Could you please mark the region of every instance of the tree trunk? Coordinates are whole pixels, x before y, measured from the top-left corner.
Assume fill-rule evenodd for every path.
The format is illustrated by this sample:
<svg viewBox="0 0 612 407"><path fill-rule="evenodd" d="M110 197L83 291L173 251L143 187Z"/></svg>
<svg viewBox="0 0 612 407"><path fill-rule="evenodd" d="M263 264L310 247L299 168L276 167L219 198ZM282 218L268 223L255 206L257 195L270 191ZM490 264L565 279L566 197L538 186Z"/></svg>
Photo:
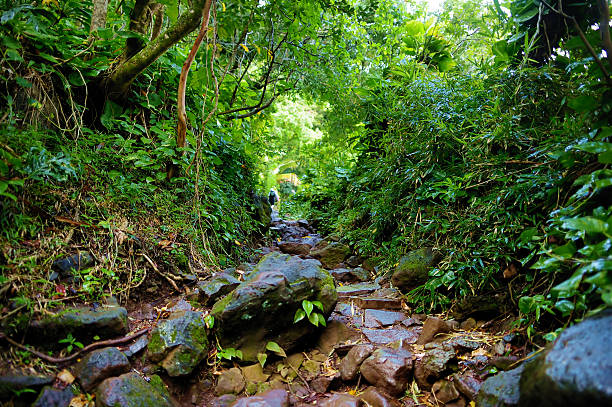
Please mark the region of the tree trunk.
<svg viewBox="0 0 612 407"><path fill-rule="evenodd" d="M176 145L177 150L185 146L187 125L187 121L185 105L185 99L186 83L189 71L202 42L207 33L211 7L213 0L207 0L202 13L202 24L198 35L182 67L179 80L177 105L178 115L178 119ZM176 174L178 168L174 165L170 165L167 174L167 178L170 179Z"/></svg>
<svg viewBox="0 0 612 407"><path fill-rule="evenodd" d="M123 100L133 80L171 47L197 28L202 18L202 12L204 8L209 1L205 0L193 0L190 8L182 14L177 21L164 32L157 37L146 44L132 56L113 67L108 70L101 81L102 86L101 90L106 99L119 101Z"/></svg>
<svg viewBox="0 0 612 407"><path fill-rule="evenodd" d="M90 27L90 34L101 28L105 28L107 17L108 4L108 0L93 0L93 6L92 15Z"/></svg>

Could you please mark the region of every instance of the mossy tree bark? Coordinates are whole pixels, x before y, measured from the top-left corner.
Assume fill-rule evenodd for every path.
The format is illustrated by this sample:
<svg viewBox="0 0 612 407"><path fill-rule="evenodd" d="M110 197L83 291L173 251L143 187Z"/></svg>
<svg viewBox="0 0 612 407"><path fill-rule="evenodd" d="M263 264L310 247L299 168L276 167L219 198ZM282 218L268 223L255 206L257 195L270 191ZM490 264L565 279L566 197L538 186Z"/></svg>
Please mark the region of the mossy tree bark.
<svg viewBox="0 0 612 407"><path fill-rule="evenodd" d="M106 100L122 101L135 78L154 62L170 48L198 27L202 18L203 9L210 0L193 0L189 9L182 13L178 20L165 31L146 44L137 45L133 48L128 44L126 51L126 57L117 65L110 68L101 76L101 93ZM150 1L137 1L139 7L148 7ZM134 19L139 19L141 15L133 14Z"/></svg>

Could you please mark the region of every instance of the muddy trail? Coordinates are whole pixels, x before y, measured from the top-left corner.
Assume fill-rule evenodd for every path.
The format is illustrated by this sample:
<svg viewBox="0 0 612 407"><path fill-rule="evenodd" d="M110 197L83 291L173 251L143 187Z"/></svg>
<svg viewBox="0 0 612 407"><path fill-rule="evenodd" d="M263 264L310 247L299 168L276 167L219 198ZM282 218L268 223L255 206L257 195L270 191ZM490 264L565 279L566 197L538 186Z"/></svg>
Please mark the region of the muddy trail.
<svg viewBox="0 0 612 407"><path fill-rule="evenodd" d="M610 395L610 364L598 356L608 353L610 335L591 335L591 350L602 350L594 361L585 357L556 375L541 371L540 366L554 364L555 347L528 355L524 341L512 331L512 314L483 321L469 317L459 321L440 315L414 314L395 284L400 277L391 273L380 275L372 263L351 254L349 248L340 241L319 236L306 221L284 221L276 218L271 225L276 244L261 249L261 257L180 288L184 294L169 297L151 292L153 299L121 306L111 299L104 305L73 307L31 323L27 343L41 347L65 337L67 332L91 343L71 360L50 360L47 354L39 355L58 367L55 371L18 370L4 372L0 379L0 401L7 406L254 406L375 406L476 406L556 405L559 400L589 401L593 405L606 405ZM590 332L612 332L610 314L566 330L574 337ZM557 361L563 364L572 349L572 337L568 337ZM18 352L26 348L9 338L1 344ZM420 259L427 264L429 254L426 249Z"/></svg>

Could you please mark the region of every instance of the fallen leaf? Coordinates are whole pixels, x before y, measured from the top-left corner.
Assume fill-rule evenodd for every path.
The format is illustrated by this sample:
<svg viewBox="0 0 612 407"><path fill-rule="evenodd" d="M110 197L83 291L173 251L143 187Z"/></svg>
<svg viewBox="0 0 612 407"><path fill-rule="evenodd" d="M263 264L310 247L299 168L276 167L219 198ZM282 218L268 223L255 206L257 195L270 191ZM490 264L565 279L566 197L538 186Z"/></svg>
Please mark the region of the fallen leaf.
<svg viewBox="0 0 612 407"><path fill-rule="evenodd" d="M57 374L57 379L67 384L71 384L74 382L75 378L67 369L64 369Z"/></svg>

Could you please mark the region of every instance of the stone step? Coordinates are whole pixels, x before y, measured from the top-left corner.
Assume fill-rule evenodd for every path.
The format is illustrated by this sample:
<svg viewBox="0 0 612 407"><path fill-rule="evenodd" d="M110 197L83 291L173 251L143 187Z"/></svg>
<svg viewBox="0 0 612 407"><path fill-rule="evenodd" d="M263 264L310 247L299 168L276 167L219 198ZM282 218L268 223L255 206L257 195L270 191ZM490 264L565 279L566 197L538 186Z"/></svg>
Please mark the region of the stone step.
<svg viewBox="0 0 612 407"><path fill-rule="evenodd" d="M370 282L360 283L341 286L337 287L338 298L346 298L356 296L369 294L379 289L380 289L380 285Z"/></svg>

